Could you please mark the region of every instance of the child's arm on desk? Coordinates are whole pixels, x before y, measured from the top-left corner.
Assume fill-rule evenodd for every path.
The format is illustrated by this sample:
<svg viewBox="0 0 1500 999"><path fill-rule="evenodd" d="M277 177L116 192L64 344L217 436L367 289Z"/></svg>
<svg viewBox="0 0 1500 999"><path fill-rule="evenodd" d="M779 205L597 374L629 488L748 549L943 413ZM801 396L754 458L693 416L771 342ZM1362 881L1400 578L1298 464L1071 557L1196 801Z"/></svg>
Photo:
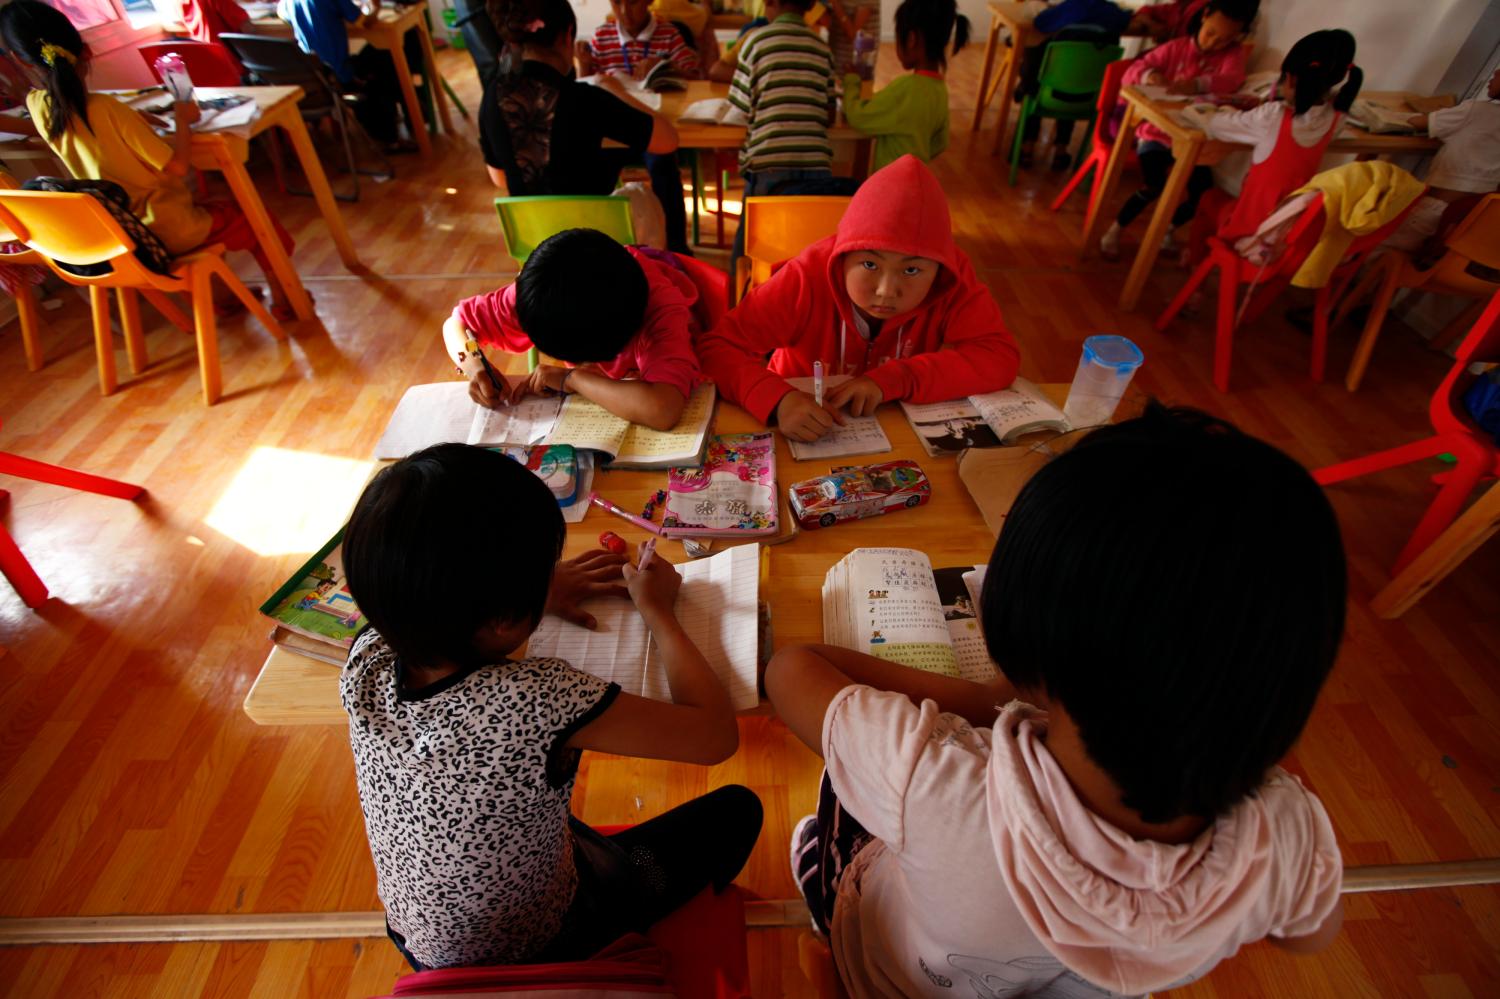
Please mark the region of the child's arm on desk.
<svg viewBox="0 0 1500 999"><path fill-rule="evenodd" d="M984 685L916 670L847 649L824 645L800 645L780 649L768 664L765 679L766 692L781 720L810 748L821 755L823 724L829 705L841 690L851 685L860 684L904 694L916 703L933 699L943 711L959 715L977 726L989 727L995 721L998 707L1017 696L1014 687L1003 677Z"/></svg>
<svg viewBox="0 0 1500 999"><path fill-rule="evenodd" d="M738 747L738 728L729 697L715 674L675 619L674 606L681 578L671 564L658 557L642 571L628 565L624 569L627 587L661 651L673 700L671 704L621 692L599 717L575 733L568 741L568 747L639 757L705 764L718 763L732 755Z"/></svg>
<svg viewBox="0 0 1500 999"><path fill-rule="evenodd" d="M639 380L614 380L590 365L569 369L540 364L531 374L527 391L540 395L544 390L574 392L598 404L613 414L625 420L661 431L672 430L680 418L687 399L680 390L670 385Z"/></svg>

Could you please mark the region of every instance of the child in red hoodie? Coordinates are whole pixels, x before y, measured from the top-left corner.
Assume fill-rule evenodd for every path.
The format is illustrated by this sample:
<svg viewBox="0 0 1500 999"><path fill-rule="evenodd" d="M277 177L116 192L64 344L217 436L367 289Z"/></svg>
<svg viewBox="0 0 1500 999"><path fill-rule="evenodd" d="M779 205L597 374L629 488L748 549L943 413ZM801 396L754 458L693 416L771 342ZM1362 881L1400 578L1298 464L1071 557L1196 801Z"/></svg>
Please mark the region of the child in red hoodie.
<svg viewBox="0 0 1500 999"><path fill-rule="evenodd" d="M966 255L954 244L946 198L934 174L910 153L870 176L854 197L835 234L809 246L697 341L705 376L717 383L721 395L795 440L815 440L843 421L842 408L857 416L868 414L882 401L934 402L1005 388L1017 374L1020 354L988 289L979 282ZM811 374L814 361L822 361L825 373L851 376L826 394L823 406L785 380Z"/></svg>

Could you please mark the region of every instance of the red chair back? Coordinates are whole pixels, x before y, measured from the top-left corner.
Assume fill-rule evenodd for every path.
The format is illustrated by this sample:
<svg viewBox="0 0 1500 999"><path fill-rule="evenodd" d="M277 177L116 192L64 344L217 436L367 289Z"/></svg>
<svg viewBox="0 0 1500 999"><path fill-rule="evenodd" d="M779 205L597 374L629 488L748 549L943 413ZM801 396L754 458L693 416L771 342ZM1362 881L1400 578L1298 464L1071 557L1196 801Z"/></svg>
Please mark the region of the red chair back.
<svg viewBox="0 0 1500 999"><path fill-rule="evenodd" d="M1098 97L1096 125L1092 142L1094 148L1102 148L1107 152L1113 145L1123 116L1116 113L1124 73L1133 60L1128 58L1114 61L1106 66Z"/></svg>
<svg viewBox="0 0 1500 999"><path fill-rule="evenodd" d="M243 84L243 70L230 52L221 44L187 40L171 40L141 44L137 50L154 75L160 80L154 65L156 58L175 51L181 57L195 86L216 87L237 87Z"/></svg>

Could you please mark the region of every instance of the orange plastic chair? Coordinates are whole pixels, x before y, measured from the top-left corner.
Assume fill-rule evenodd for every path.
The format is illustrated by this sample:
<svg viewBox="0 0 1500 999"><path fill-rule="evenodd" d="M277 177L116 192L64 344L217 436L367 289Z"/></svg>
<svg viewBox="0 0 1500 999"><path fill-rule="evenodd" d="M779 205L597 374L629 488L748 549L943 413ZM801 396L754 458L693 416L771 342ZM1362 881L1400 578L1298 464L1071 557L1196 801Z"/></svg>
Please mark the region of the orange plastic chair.
<svg viewBox="0 0 1500 999"><path fill-rule="evenodd" d="M1445 240L1445 253L1432 268L1424 271L1415 267L1409 254L1391 249L1379 257L1364 278L1340 304L1333 320L1337 326L1353 307L1373 290L1375 294L1366 323L1346 377L1346 389L1356 391L1362 380L1395 292L1402 288L1461 296L1482 301L1500 290L1500 282L1474 276L1466 270L1472 263L1500 271L1500 194L1491 194L1484 197Z"/></svg>
<svg viewBox="0 0 1500 999"><path fill-rule="evenodd" d="M778 266L811 244L834 233L852 198L847 196L768 196L747 198L744 204L745 255L737 260L734 287L736 303L752 288L767 282Z"/></svg>
<svg viewBox="0 0 1500 999"><path fill-rule="evenodd" d="M1457 351L1455 363L1432 397L1429 408L1429 419L1435 434L1425 439L1314 471L1315 481L1324 486L1448 453L1457 459L1455 467L1433 478L1441 487L1399 555L1392 572L1399 573L1455 520L1467 499L1484 479L1500 476L1500 449L1493 437L1475 423L1466 410L1461 398L1475 377L1469 370L1471 365L1500 363L1500 291L1496 291Z"/></svg>
<svg viewBox="0 0 1500 999"><path fill-rule="evenodd" d="M182 292L191 296L204 402L211 406L221 395L222 388L211 280L218 276L275 338L285 340L286 332L224 262L222 245L206 246L175 259L171 276L150 272L135 258L133 242L100 203L88 194L0 190L0 224L9 227L19 240L42 255L47 264L68 283L89 287L101 392L108 396L118 387L107 289L116 288L131 372L139 374L148 363L136 292L141 290L176 324L185 325L180 312L165 299L165 293ZM77 265L109 263L111 272L96 276L80 276L59 266L59 262Z"/></svg>
<svg viewBox="0 0 1500 999"><path fill-rule="evenodd" d="M28 370L34 372L40 370L44 363L45 358L39 335L40 314L34 289L31 285L23 283L17 289L14 296L17 307L18 319ZM28 249L20 252L0 255L0 261L7 264L45 266L45 261L36 251ZM14 190L20 187L9 173L0 170L0 190ZM14 233L0 225L0 243L22 242Z"/></svg>
<svg viewBox="0 0 1500 999"><path fill-rule="evenodd" d="M1099 194L1103 173L1114 145L1119 125L1112 121L1119 96L1123 74L1133 60L1121 59L1110 63L1106 66L1096 105L1095 125L1091 135L1089 155L1050 205L1050 211L1057 212L1092 170L1093 175L1088 204L1092 207Z"/></svg>

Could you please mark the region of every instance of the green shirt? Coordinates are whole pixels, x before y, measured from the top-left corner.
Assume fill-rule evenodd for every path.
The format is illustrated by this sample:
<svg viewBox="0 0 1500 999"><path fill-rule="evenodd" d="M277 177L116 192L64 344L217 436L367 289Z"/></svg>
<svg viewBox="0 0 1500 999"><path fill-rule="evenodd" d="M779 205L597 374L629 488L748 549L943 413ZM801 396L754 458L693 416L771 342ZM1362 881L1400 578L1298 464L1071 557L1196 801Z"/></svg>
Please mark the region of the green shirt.
<svg viewBox="0 0 1500 999"><path fill-rule="evenodd" d="M830 169L833 151L827 135L830 106L834 104L837 85L827 44L806 26L800 15L784 14L771 23L748 34L740 46L737 66L728 97L730 103L748 116L746 141L740 155L741 172L753 172L771 169Z"/></svg>
<svg viewBox="0 0 1500 999"><path fill-rule="evenodd" d="M948 146L949 130L948 95L946 84L940 79L914 72L898 77L867 100L860 97L860 79L852 73L845 76L843 99L844 117L853 128L875 137L871 171L877 170L909 152L927 163Z"/></svg>

